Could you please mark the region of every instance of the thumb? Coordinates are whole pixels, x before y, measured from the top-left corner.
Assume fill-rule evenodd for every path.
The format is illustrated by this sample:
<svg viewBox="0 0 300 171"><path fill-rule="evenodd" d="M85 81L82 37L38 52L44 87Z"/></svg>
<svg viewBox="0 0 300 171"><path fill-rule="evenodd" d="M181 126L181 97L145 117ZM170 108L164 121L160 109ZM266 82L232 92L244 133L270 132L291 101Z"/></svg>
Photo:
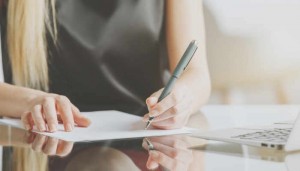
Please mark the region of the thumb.
<svg viewBox="0 0 300 171"><path fill-rule="evenodd" d="M81 114L78 108L74 106L72 106L72 110L75 123L77 123L78 126L83 127L88 127L91 123L91 121L87 118Z"/></svg>

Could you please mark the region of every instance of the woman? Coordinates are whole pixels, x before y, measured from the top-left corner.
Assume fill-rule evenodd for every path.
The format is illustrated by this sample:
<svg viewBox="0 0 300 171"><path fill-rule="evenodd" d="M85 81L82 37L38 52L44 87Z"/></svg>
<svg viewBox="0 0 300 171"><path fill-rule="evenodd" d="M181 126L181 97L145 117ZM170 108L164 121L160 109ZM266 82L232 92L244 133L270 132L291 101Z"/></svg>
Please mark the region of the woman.
<svg viewBox="0 0 300 171"><path fill-rule="evenodd" d="M72 131L75 124L79 126L88 126L91 122L79 113L83 111L115 109L144 116L144 121L148 120L149 116L156 116L152 124L155 128L170 129L181 127L186 123L190 115L206 102L210 93L210 83L205 53L203 20L201 0L150 0L128 0L124 1L120 0L87 1L81 0L36 0L1 0L1 24L4 74L6 83L0 83L0 113L4 116L21 118L26 129L30 130L35 124L40 131L53 132L57 130L58 119L62 121L66 131ZM196 54L170 94L162 102L157 103L163 84L163 74L165 70L173 71L189 42L194 39L200 41L200 46Z"/></svg>

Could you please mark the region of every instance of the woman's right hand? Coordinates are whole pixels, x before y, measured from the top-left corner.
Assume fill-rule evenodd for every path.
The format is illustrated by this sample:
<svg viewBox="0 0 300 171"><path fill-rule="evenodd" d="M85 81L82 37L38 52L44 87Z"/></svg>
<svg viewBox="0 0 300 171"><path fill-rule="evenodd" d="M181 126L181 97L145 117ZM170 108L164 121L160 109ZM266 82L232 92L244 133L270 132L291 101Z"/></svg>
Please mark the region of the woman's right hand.
<svg viewBox="0 0 300 171"><path fill-rule="evenodd" d="M177 171L185 171L189 170L190 165L193 160L193 155L192 150L188 149L188 145L182 136L168 136L166 137L155 137L144 139L142 144L143 148L149 151L149 155L146 167L151 170L154 170L160 166L162 166L168 170ZM146 141L148 140L153 145L153 149L149 149L149 147Z"/></svg>
<svg viewBox="0 0 300 171"><path fill-rule="evenodd" d="M55 94L51 94L45 93L46 94L36 96L30 100L30 104L29 111L21 115L21 119L24 125L27 130L32 130L34 125L39 131L43 131L53 132L57 131L58 121L60 121L63 123L65 131L72 131L75 124L82 127L86 127L90 125L90 120L84 116L80 114L79 109L73 105L67 97Z"/></svg>

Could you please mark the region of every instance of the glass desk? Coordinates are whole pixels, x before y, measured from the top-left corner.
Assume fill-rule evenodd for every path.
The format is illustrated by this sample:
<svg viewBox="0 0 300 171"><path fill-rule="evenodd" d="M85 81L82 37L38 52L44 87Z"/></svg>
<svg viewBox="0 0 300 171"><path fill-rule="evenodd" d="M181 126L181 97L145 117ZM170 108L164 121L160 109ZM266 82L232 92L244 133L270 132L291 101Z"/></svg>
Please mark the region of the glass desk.
<svg viewBox="0 0 300 171"><path fill-rule="evenodd" d="M155 137L149 137L148 139L159 155L154 159L149 157L148 145L145 138L114 140L74 143L48 137L3 125L0 125L0 142L2 146L2 160L1 165L2 171L76 171L113 171L124 170L128 171L141 170L167 170L190 171L243 170L247 171L251 170L272 171L293 171L300 170L300 152L286 153L282 151L238 145L229 143L210 141L192 137L188 135L182 135ZM242 126L257 124L268 124L279 121L293 119L297 116L299 106L207 106L191 117L188 126L205 130Z"/></svg>

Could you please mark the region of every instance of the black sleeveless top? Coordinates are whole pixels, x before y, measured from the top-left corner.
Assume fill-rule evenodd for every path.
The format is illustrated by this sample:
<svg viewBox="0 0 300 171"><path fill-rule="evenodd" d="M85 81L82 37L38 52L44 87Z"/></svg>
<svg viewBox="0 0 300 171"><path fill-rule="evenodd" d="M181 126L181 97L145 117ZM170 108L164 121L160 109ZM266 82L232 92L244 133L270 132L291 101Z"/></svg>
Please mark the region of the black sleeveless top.
<svg viewBox="0 0 300 171"><path fill-rule="evenodd" d="M58 0L56 5L58 30L58 42L56 48L53 44L53 42L50 38L48 42L49 50L49 62L50 92L67 96L72 102L83 111L100 110L107 110L114 109L141 115L146 113L145 99L163 86L162 79L162 74L167 65L167 57L165 49L164 8L164 0L158 0ZM6 44L6 6L4 5L1 10L1 24L4 74L6 82L12 83L12 76Z"/></svg>

